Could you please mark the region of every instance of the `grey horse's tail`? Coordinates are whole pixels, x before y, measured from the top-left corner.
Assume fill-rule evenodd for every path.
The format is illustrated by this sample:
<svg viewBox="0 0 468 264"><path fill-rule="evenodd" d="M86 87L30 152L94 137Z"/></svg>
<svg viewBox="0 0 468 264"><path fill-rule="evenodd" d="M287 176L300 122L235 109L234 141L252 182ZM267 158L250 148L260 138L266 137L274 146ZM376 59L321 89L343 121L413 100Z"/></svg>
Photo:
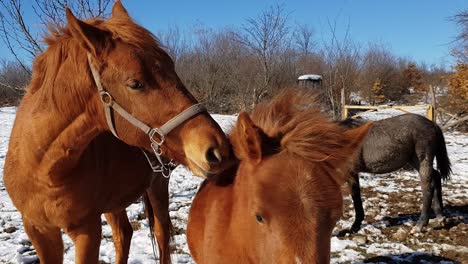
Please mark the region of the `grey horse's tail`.
<svg viewBox="0 0 468 264"><path fill-rule="evenodd" d="M450 179L450 176L452 172L451 167L451 163L448 156L447 152L446 145L443 133L439 126L435 124L436 129L437 143L436 155L437 165L439 171L441 175L441 178L445 181Z"/></svg>

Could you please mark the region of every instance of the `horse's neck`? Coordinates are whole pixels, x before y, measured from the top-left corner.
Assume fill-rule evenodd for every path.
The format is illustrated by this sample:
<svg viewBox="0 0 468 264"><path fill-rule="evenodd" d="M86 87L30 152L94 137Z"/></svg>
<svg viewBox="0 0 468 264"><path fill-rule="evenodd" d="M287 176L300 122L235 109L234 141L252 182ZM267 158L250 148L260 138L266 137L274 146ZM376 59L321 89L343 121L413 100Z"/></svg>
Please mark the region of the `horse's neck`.
<svg viewBox="0 0 468 264"><path fill-rule="evenodd" d="M209 184L208 188L211 188L213 195L205 197L205 199L211 199L207 204L215 205L215 208L209 210L213 213L209 216L212 217L209 223L217 229L217 237L215 245L209 245L212 247L219 247L219 250L224 252L221 257L227 256L239 258L242 258L242 254L238 254L242 250L243 244L238 238L239 222L246 220L239 217L239 202L235 196L235 185L221 186L216 186L213 184ZM244 261L236 261L239 263L247 263ZM229 248L226 248L225 245L229 245Z"/></svg>
<svg viewBox="0 0 468 264"><path fill-rule="evenodd" d="M18 110L18 120L21 124L18 128L23 133L17 133L16 137L21 135L24 139L19 138L18 143L23 145L22 149L29 155L33 155L32 160L36 161L33 170L39 181L52 185L60 184L79 161L80 157L87 147L90 142L102 131L102 127L99 122L96 122L96 112L95 107L83 106L80 114L79 111L72 114L68 113L61 113L57 110L51 109L35 111L32 108L35 98L25 98L25 105L20 106ZM29 117L32 120L24 120ZM25 138L30 137L32 140Z"/></svg>
<svg viewBox="0 0 468 264"><path fill-rule="evenodd" d="M60 181L61 178L76 166L82 154L89 144L99 133L99 129L94 124L90 116L86 113L83 113L78 116L59 133L51 142L44 144L41 148L44 152L39 167L39 175L47 175L52 178L51 181Z"/></svg>
<svg viewBox="0 0 468 264"><path fill-rule="evenodd" d="M62 177L70 172L76 165L87 146L103 129L104 121L100 120L98 112L102 106L97 99L98 95L89 76L82 73L86 72L85 63L76 63L86 61L85 56L79 58L62 60L63 56L55 56L56 48L45 53L37 62L29 90L19 108L16 123L19 123L15 135L27 155L31 155L35 163L32 168L39 181L44 181L49 184L59 184Z"/></svg>

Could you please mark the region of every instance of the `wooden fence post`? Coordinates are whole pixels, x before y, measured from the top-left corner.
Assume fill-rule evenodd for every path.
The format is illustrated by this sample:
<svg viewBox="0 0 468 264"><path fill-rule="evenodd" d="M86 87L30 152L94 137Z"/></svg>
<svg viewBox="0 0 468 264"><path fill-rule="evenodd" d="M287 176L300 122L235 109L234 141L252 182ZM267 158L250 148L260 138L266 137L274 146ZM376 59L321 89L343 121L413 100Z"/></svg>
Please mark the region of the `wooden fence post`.
<svg viewBox="0 0 468 264"><path fill-rule="evenodd" d="M342 109L342 120L346 119L348 116L348 108L345 104Z"/></svg>
<svg viewBox="0 0 468 264"><path fill-rule="evenodd" d="M348 111L346 107L345 92L345 90L343 86L341 89L341 105L342 119L346 119L347 115L347 111Z"/></svg>
<svg viewBox="0 0 468 264"><path fill-rule="evenodd" d="M431 104L430 106L429 104L427 112L427 116L426 117L430 120L434 122L435 122L434 118L435 116L434 112L434 108Z"/></svg>
<svg viewBox="0 0 468 264"><path fill-rule="evenodd" d="M431 102L431 120L437 123L436 115L437 107L436 109L437 104L435 91L433 86L431 84L429 87L430 90L429 91L431 94L432 99Z"/></svg>

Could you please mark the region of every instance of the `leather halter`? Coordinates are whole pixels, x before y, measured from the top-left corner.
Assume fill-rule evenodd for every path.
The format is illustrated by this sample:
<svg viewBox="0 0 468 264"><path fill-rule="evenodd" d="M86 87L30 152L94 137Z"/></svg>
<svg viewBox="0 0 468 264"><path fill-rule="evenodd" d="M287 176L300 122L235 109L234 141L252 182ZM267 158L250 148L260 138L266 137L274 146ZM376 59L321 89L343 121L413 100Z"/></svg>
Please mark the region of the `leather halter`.
<svg viewBox="0 0 468 264"><path fill-rule="evenodd" d="M174 117L158 128L153 128L140 121L124 109L121 105L116 102L109 92L106 91L102 86L100 76L97 70L91 62L91 54L87 53L88 63L94 79L101 100L103 104L106 120L110 130L114 136L120 139L116 131L112 116L111 109L115 110L118 114L133 125L141 130L148 135L150 141L150 145L157 159L157 162L151 159L150 155L144 150L142 150L153 172L161 172L164 177L168 178L173 168L178 165L172 161L165 163L162 159L162 152L161 147L165 140L165 138L172 130L197 114L208 111L203 105L199 103L191 106Z"/></svg>

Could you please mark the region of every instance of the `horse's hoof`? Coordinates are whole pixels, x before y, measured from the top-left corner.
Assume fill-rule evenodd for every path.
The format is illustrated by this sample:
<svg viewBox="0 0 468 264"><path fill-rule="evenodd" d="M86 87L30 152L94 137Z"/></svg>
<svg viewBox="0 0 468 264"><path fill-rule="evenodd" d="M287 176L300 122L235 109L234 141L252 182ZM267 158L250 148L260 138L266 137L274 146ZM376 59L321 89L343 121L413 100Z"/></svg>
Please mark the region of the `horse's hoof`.
<svg viewBox="0 0 468 264"><path fill-rule="evenodd" d="M413 234L422 232L425 226L427 226L427 225L429 221L427 220L422 220L424 221L418 220L417 224L412 228L410 233Z"/></svg>
<svg viewBox="0 0 468 264"><path fill-rule="evenodd" d="M423 230L423 226L417 225L415 226L411 229L410 234L414 234L419 233Z"/></svg>
<svg viewBox="0 0 468 264"><path fill-rule="evenodd" d="M347 236L346 235L351 233L352 232L348 229L344 229L342 230L338 230L332 233L332 236L341 237Z"/></svg>
<svg viewBox="0 0 468 264"><path fill-rule="evenodd" d="M442 226L443 226L447 224L447 222L445 218L446 217L440 216L435 217L437 218L432 219L429 221L431 225Z"/></svg>
<svg viewBox="0 0 468 264"><path fill-rule="evenodd" d="M360 222L359 224L353 224L350 230L350 233L356 233L360 230L361 226Z"/></svg>

